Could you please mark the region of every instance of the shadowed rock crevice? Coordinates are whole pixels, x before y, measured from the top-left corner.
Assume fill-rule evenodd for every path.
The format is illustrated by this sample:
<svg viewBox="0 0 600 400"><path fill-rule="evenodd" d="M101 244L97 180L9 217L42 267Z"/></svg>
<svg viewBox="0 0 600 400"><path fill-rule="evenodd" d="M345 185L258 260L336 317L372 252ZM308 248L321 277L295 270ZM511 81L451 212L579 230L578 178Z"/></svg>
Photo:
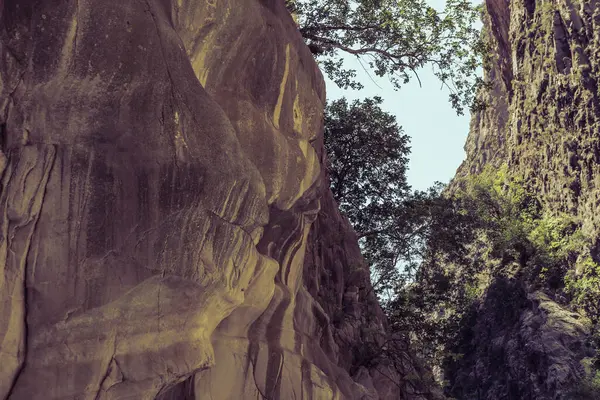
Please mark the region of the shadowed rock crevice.
<svg viewBox="0 0 600 400"><path fill-rule="evenodd" d="M171 386L166 388L158 394L155 398L155 400L195 400L196 396L194 388L194 377L190 375L190 377L181 382L175 384Z"/></svg>
<svg viewBox="0 0 600 400"><path fill-rule="evenodd" d="M568 32L559 11L554 12L553 26L553 30L555 53L556 67L559 73L566 74L570 73L572 64L571 57L570 38L567 36Z"/></svg>

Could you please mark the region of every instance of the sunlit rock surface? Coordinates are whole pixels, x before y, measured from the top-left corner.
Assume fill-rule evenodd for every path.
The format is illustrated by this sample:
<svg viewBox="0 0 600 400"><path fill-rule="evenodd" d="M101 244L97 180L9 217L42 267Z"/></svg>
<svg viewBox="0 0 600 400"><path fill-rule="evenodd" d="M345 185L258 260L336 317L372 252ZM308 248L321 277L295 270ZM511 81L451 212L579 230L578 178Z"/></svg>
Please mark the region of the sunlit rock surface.
<svg viewBox="0 0 600 400"><path fill-rule="evenodd" d="M423 380L428 374L407 354L401 366L374 359L366 366L354 354L368 333L381 342L385 337L385 321L372 291L353 231L339 212L327 187L322 149L322 116L325 99L324 80L281 0L146 0L69 0L65 1L9 0L0 3L0 178L0 398L13 400L60 399L422 399L434 397Z"/></svg>

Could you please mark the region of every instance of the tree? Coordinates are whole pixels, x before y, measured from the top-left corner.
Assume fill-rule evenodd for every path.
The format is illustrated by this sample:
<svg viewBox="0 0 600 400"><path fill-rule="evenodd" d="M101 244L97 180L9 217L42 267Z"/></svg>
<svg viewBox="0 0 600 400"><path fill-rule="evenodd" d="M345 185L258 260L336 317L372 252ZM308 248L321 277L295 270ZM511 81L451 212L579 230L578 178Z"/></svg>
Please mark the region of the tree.
<svg viewBox="0 0 600 400"><path fill-rule="evenodd" d="M325 127L324 141L329 160L328 169L332 192L342 211L349 219L358 235L363 254L371 267L374 287L379 295L392 293L397 287L413 280L420 264L427 254L444 251L447 257L460 257L462 249L456 238L468 239L467 216L460 215L454 208L454 204L441 195L444 185L438 184L427 191L412 192L406 181L407 157L410 151L409 139L398 125L394 116L381 109L382 98L375 97L350 103L344 98L334 101L326 106L324 123Z"/></svg>
<svg viewBox="0 0 600 400"><path fill-rule="evenodd" d="M475 75L485 49L479 31L473 27L480 17L480 7L473 6L469 0L447 0L445 11L440 13L428 5L425 0L286 0L288 7L296 16L300 31L311 50L321 63L325 73L342 88L362 88L361 84L354 80L357 71L345 68L341 53L354 54L362 64L366 64L378 76L387 76L397 89L415 77L420 83L419 70L427 65L431 66L434 73L450 91L450 101L459 114L463 113L465 106L475 105L474 94L483 81Z"/></svg>
<svg viewBox="0 0 600 400"><path fill-rule="evenodd" d="M389 274L394 272L390 265L395 257L396 250L382 239L383 232L390 231L391 221L397 219L402 212L400 206L410 193L410 188L406 181L406 173L409 151L408 138L397 124L394 116L383 111L380 107L382 99L378 97L348 104L345 98L334 101L326 106L324 123L325 127L324 142L329 161L328 168L332 192L342 211L350 220L363 245L368 242L368 247L363 247L363 252L374 269L380 271L387 269Z"/></svg>
<svg viewBox="0 0 600 400"><path fill-rule="evenodd" d="M324 122L325 129L324 142L329 161L328 169L331 183L331 189L342 211L348 216L359 236L379 227L381 219L386 219L391 206L406 196L410 189L405 176L410 148L408 144L409 139L397 124L395 117L379 108L383 100L379 97L361 101L357 100L350 105L345 98L333 101L326 106Z"/></svg>

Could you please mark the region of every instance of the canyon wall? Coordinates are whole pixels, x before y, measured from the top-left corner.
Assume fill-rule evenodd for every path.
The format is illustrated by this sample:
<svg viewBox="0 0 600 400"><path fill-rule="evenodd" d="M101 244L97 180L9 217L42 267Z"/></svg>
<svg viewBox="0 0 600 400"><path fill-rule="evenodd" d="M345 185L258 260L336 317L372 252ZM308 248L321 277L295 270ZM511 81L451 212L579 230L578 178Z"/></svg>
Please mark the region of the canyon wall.
<svg viewBox="0 0 600 400"><path fill-rule="evenodd" d="M600 2L593 0L486 0L485 24L491 52L485 75L493 88L481 96L488 102L488 109L475 113L465 148L468 157L458 170L458 176L477 173L487 164L497 165L506 163L512 173L525 176L532 190L539 194L547 208L571 213L583 217L586 234L597 235L600 227L596 210L600 202L600 140L598 134L600 114L599 105L598 80L600 69Z"/></svg>
<svg viewBox="0 0 600 400"><path fill-rule="evenodd" d="M369 274L348 221L341 216L328 188L322 141L322 118L326 91L320 71L281 0L122 0L117 2L97 0L6 0L0 3L0 320L0 398L13 400L58 399L422 399L438 397L429 388L428 375L407 349L400 364L378 356L360 357L365 342L377 350L388 343L383 315L370 286Z"/></svg>
<svg viewBox="0 0 600 400"><path fill-rule="evenodd" d="M600 116L598 82L600 67L600 2L592 0L486 0L484 4L484 35L490 48L484 76L490 87L479 95L488 107L473 114L470 131L465 148L467 156L457 173L456 182L482 172L486 167L497 168L505 165L508 176L518 177L529 192L534 193L544 213L551 215L568 215L580 225L581 231L591 242L591 258L599 262L600 204ZM591 342L592 325L561 293L560 284L539 287L515 277L499 279L491 285L472 320L465 322L466 330L460 346L466 354L449 372L449 391L455 398L502 399L566 399L598 397L576 397L572 392L590 373L590 362L597 353Z"/></svg>

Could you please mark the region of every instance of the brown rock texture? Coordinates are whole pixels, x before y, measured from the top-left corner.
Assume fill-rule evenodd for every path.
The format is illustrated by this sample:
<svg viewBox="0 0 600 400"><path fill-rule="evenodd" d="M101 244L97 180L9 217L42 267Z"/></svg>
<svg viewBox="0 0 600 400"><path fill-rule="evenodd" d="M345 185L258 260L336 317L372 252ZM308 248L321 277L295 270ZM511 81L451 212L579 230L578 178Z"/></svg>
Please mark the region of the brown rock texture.
<svg viewBox="0 0 600 400"><path fill-rule="evenodd" d="M6 0L0 3L0 356L0 398L13 400L58 399L421 399L434 397L422 378L427 374L408 353L400 366L378 358L365 365L354 354L365 340L385 343L385 320L370 288L369 275L350 225L340 214L327 187L322 148L322 117L325 95L323 78L281 0L122 0L117 2L98 0Z"/></svg>

